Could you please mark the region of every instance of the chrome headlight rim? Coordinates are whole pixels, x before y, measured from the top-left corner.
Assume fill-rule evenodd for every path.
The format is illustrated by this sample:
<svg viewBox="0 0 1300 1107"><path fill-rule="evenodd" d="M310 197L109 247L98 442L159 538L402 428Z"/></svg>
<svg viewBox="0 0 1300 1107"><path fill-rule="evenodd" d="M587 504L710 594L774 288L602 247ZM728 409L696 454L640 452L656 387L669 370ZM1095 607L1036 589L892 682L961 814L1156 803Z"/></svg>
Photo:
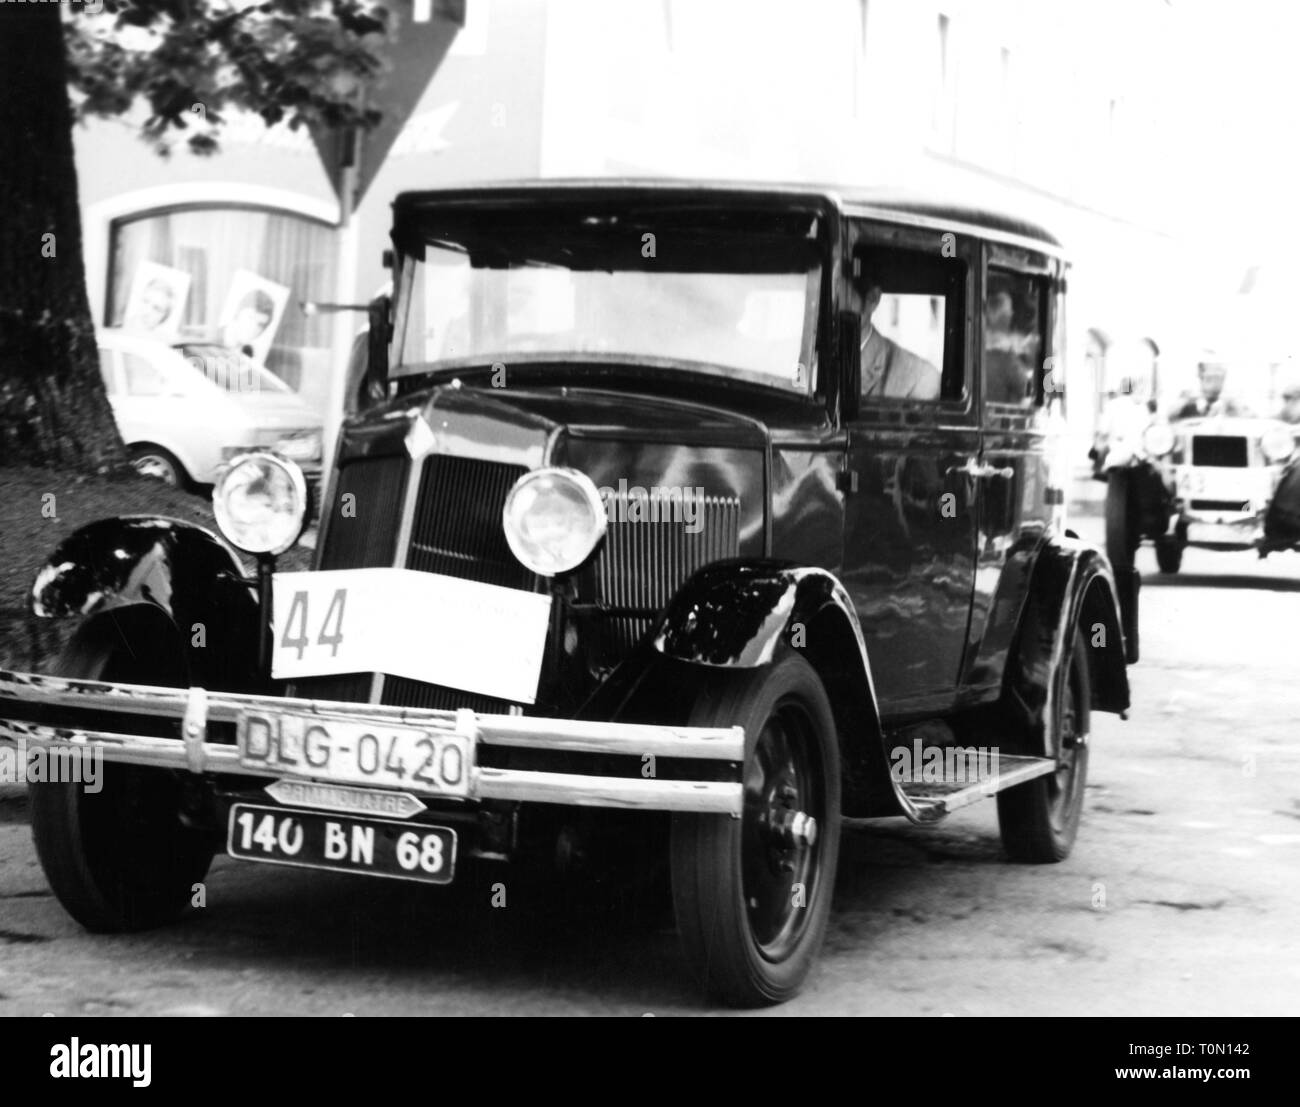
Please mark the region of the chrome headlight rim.
<svg viewBox="0 0 1300 1107"><path fill-rule="evenodd" d="M1289 428L1279 426L1269 428L1260 436L1260 448L1266 459L1273 464L1281 464L1290 460L1296 454L1296 444L1294 435ZM1276 444L1276 448L1271 448L1270 443Z"/></svg>
<svg viewBox="0 0 1300 1107"><path fill-rule="evenodd" d="M255 449L234 455L222 467L214 484L212 494L214 515L222 536L240 551L256 557L276 557L293 547L307 528L310 503L305 475L296 461L267 449ZM292 517L295 521L276 542L251 545L240 539L247 537L239 535L239 525L231 514L226 496L230 481L240 468L254 463L269 464L283 472L288 477L294 505Z"/></svg>
<svg viewBox="0 0 1300 1107"><path fill-rule="evenodd" d="M510 489L502 511L502 523L508 546L516 559L530 571L546 577L555 577L571 572L586 563L606 535L608 520L604 503L595 485L585 473L572 468L552 466L531 470L520 477ZM560 560L544 563L533 556L529 545L522 535L519 524L520 501L524 491L544 480L562 480L577 492L591 519L591 528L580 557L574 554Z"/></svg>
<svg viewBox="0 0 1300 1107"><path fill-rule="evenodd" d="M1168 423L1154 422L1147 425L1142 432L1141 439L1143 450L1150 456L1159 458L1164 457L1172 453L1176 444L1176 435L1173 428Z"/></svg>

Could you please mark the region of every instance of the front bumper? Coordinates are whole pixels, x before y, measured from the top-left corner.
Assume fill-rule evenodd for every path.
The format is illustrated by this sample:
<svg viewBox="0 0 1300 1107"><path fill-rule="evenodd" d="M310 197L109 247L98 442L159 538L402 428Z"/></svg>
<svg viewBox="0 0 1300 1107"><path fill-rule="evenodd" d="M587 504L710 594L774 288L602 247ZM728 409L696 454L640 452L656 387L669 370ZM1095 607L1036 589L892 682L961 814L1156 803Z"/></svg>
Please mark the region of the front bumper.
<svg viewBox="0 0 1300 1107"><path fill-rule="evenodd" d="M1182 510L1176 524L1184 530L1188 544L1214 549L1250 549L1260 547L1264 541L1263 519L1252 514L1241 514Z"/></svg>
<svg viewBox="0 0 1300 1107"><path fill-rule="evenodd" d="M453 712L114 683L0 671L0 742L39 742L53 747L94 748L108 761L177 770L198 776L235 775L278 779L283 773L243 759L235 737L242 716L249 712L341 716L375 727L387 724L421 728L435 734L459 734L471 750L467 796L452 796L422 785L403 785L401 790L455 802L495 800L612 808L740 815L744 734L741 728L697 728L478 714L468 710ZM495 767L479 764L482 747L580 754L598 770L593 774ZM666 779L640 772L648 759L710 763L704 779ZM635 758L635 775L618 771L618 758ZM334 784L329 775L306 778Z"/></svg>

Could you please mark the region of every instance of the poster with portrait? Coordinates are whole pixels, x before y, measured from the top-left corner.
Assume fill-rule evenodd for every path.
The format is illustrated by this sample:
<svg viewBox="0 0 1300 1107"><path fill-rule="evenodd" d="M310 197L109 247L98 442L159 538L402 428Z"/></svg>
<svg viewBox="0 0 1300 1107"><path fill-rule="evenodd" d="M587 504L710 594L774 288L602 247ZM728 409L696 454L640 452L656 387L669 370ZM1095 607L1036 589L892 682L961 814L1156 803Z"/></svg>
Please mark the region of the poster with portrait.
<svg viewBox="0 0 1300 1107"><path fill-rule="evenodd" d="M149 261L142 261L136 267L131 284L123 322L124 327L137 333L154 337L165 342L174 341L178 335L192 278L187 272Z"/></svg>
<svg viewBox="0 0 1300 1107"><path fill-rule="evenodd" d="M290 295L289 288L266 279L248 270L241 269L234 272L220 317L221 340L224 345L236 348L260 363L265 363Z"/></svg>

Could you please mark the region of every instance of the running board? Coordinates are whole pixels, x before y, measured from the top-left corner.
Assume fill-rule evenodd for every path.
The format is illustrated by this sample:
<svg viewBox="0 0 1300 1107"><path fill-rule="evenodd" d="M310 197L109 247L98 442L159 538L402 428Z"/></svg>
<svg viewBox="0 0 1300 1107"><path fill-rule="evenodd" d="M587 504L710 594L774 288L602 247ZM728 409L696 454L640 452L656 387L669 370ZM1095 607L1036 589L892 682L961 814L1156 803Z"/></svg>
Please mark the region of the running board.
<svg viewBox="0 0 1300 1107"><path fill-rule="evenodd" d="M1056 771L1058 763L1053 759L1040 757L999 755L995 765L981 764L978 768L992 772L971 773L978 778L970 781L965 772L950 774L943 773L944 762L934 766L937 775L955 775L961 779L902 782L901 790L914 809L913 820L919 823L935 822L954 811L1000 792ZM930 766L922 766L917 769L922 772Z"/></svg>

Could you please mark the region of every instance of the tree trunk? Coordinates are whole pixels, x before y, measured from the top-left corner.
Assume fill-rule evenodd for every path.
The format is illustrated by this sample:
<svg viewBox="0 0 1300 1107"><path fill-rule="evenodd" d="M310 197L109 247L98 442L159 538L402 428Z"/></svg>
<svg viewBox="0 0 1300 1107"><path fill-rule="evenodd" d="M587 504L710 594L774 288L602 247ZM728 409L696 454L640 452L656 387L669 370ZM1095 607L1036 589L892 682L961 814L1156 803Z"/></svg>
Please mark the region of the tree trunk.
<svg viewBox="0 0 1300 1107"><path fill-rule="evenodd" d="M91 472L113 470L125 463L125 451L100 377L93 325L86 288L61 6L53 3L0 3L0 465L30 464Z"/></svg>

